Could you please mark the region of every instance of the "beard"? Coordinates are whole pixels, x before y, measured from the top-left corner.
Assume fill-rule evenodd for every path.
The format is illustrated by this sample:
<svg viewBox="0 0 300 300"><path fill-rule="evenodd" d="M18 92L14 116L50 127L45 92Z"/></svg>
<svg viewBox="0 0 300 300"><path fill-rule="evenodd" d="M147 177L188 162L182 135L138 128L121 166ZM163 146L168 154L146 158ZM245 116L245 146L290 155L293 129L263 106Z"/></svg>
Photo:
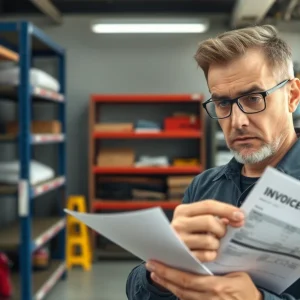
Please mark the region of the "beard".
<svg viewBox="0 0 300 300"><path fill-rule="evenodd" d="M277 151L279 147L282 140L282 136L278 136L273 142L269 143L264 143L257 151L250 153L242 154L242 150L237 150L229 147L230 151L238 162L242 164L254 164L259 163L274 155ZM244 148L242 149L250 149L252 145L246 145L242 147ZM238 134L241 136L244 134Z"/></svg>

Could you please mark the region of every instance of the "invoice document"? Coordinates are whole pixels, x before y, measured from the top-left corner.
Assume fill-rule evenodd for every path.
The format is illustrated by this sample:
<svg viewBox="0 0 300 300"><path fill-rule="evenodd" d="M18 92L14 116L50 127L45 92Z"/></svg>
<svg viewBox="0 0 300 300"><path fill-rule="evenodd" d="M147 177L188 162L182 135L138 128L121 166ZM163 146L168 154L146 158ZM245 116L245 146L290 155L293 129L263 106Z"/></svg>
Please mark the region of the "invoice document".
<svg viewBox="0 0 300 300"><path fill-rule="evenodd" d="M300 181L295 179L272 168L268 167L248 196L241 207L246 216L245 225L240 228L228 227L226 235L221 241L219 254L216 260L210 263L201 263L184 244L171 226L162 209L158 207L130 212L106 214L94 214L80 213L68 210L64 210L78 219L99 233L145 261L152 259L173 267L190 272L208 275L220 275L238 271L247 272L257 286L267 289L277 294L281 294L285 290L300 277Z"/></svg>
<svg viewBox="0 0 300 300"><path fill-rule="evenodd" d="M268 167L253 189L249 194L241 208L246 213L246 221L244 226L240 229L228 228L226 236L222 239L218 258L215 262L204 264L214 273L226 273L236 271L243 271L248 273L257 285L274 292L280 295L285 290L300 277L300 181L294 178L280 172L275 169Z"/></svg>

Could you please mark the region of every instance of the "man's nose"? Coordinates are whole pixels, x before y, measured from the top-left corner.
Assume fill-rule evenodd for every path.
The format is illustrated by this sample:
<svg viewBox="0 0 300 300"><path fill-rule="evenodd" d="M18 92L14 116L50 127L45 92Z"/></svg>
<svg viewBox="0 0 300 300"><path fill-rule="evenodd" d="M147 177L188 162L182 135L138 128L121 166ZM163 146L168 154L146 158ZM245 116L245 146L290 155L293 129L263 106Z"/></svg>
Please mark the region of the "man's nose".
<svg viewBox="0 0 300 300"><path fill-rule="evenodd" d="M232 128L239 129L249 125L249 120L247 114L246 114L240 110L240 109L236 103L234 103L232 107L231 122L231 124Z"/></svg>

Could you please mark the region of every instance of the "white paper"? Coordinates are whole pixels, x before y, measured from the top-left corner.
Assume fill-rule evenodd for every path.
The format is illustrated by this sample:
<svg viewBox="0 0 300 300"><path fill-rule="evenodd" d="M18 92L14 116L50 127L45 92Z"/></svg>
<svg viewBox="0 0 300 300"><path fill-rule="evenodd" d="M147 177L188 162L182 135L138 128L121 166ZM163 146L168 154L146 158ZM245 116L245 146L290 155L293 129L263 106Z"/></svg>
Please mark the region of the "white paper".
<svg viewBox="0 0 300 300"><path fill-rule="evenodd" d="M268 167L248 196L241 208L246 214L246 225L239 229L229 228L225 237L221 242L219 256L215 262L206 264L206 265L213 273L225 273L239 271L247 272L252 278L256 285L265 288L278 294L282 293L300 277L300 183L299 181L272 168ZM284 201L293 200L292 205L280 202L281 198Z"/></svg>
<svg viewBox="0 0 300 300"><path fill-rule="evenodd" d="M84 214L66 210L65 211L77 218L99 233L145 261L153 259L178 269L201 274L224 274L238 271L247 272L257 286L267 289L275 293L280 294L296 281L300 276L300 181L284 174L272 168L268 167L248 196L241 207L246 215L245 225L239 229L229 227L225 236L221 241L219 253L217 260L213 262L203 264L197 260L173 230L163 211L159 208L154 208L125 213L107 214ZM289 199L290 203L283 203ZM281 203L280 199L286 200Z"/></svg>
<svg viewBox="0 0 300 300"><path fill-rule="evenodd" d="M208 269L195 258L183 242L179 238L170 225L168 220L161 208L152 208L138 211L124 213L102 214L88 214L75 212L65 209L66 212L80 220L88 226L112 241L135 255L145 261L152 260L160 261L167 265L183 270L201 274L212 274Z"/></svg>

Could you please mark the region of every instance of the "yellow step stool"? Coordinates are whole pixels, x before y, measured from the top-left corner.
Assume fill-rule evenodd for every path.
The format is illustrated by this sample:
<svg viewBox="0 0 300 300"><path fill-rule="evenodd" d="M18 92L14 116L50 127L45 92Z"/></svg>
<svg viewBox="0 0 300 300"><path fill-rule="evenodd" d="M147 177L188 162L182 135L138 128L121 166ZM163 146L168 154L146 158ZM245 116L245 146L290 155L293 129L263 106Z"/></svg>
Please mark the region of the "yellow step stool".
<svg viewBox="0 0 300 300"><path fill-rule="evenodd" d="M69 269L75 265L80 265L87 271L91 269L92 257L90 239L87 226L73 216L67 215L67 251L66 255L67 267ZM68 200L67 207L69 210L76 211L84 213L87 212L85 198L82 196L70 196Z"/></svg>

